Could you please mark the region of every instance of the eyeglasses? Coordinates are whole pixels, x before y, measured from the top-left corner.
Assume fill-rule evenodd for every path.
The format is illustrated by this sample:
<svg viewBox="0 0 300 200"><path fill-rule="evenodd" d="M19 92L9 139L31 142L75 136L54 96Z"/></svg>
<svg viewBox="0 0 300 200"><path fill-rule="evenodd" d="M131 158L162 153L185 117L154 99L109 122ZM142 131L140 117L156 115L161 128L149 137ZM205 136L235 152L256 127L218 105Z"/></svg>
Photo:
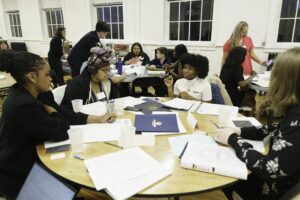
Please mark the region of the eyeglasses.
<svg viewBox="0 0 300 200"><path fill-rule="evenodd" d="M102 68L98 69L105 73L108 73L110 70L109 66L108 68Z"/></svg>

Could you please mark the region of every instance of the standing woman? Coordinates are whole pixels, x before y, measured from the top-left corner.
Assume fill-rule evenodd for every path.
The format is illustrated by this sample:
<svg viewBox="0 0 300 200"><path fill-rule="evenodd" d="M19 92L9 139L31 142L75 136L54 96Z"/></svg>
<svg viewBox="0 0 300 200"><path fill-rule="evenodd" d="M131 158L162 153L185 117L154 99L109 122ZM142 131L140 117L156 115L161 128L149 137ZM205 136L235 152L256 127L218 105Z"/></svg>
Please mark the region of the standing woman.
<svg viewBox="0 0 300 200"><path fill-rule="evenodd" d="M58 27L56 33L56 34L52 39L50 43L50 48L48 54L48 60L51 68L55 73L55 78L54 82L59 85L64 85L63 72L62 66L61 59L63 55L63 40L65 40L66 31L64 27Z"/></svg>
<svg viewBox="0 0 300 200"><path fill-rule="evenodd" d="M236 26L228 41L227 40L223 47L223 51L222 66L223 66L230 50L236 47L244 47L247 51L244 63L243 64L244 75L251 75L252 70L252 66L251 59L255 61L257 63L263 66L266 66L266 61L262 61L262 60L258 58L254 51L254 45L251 38L247 36L248 30L248 26L247 22L243 21L240 21Z"/></svg>
<svg viewBox="0 0 300 200"><path fill-rule="evenodd" d="M169 67L171 68L170 72L175 80L179 79L183 77L183 67L181 63L180 62L181 57L185 54L188 53L187 47L183 44L178 44L180 45L176 45L174 49L174 53L173 54L176 59L176 62L172 65Z"/></svg>
<svg viewBox="0 0 300 200"><path fill-rule="evenodd" d="M10 73L17 83L12 86L8 96L3 105L2 114L0 124L0 194L8 199L15 199L30 170L37 159L36 149L36 145L41 142L49 140L54 141L62 141L68 139L67 131L69 127L68 123L60 112L60 108L55 102L52 94L49 90L51 84L50 69L49 65L39 56L31 53L25 52L0 51L0 70L5 71Z"/></svg>
<svg viewBox="0 0 300 200"><path fill-rule="evenodd" d="M131 52L130 52L125 56L123 60L123 64L127 65L134 64L138 64L138 62L141 62L141 65L144 65L149 64L150 60L148 55L144 52L142 47L140 43L136 42L131 47Z"/></svg>
<svg viewBox="0 0 300 200"><path fill-rule="evenodd" d="M278 199L292 187L300 181L300 161L299 157L300 151L300 63L300 48L294 48L286 51L277 57L272 72L270 82L270 87L268 91L268 100L270 103L270 109L275 115L284 116L279 123L267 126L242 128L229 128L219 129L215 138L218 142L230 145L235 151L238 158L245 163L248 169L252 172L248 177L247 181L241 181L229 188L225 190L226 196L231 200L233 190L246 200L260 199L273 200ZM266 155L254 150L252 145L242 139L258 140L262 140L268 136L270 137L270 145Z"/></svg>
<svg viewBox="0 0 300 200"><path fill-rule="evenodd" d="M10 48L7 41L5 40L0 40L0 50L6 50L10 49Z"/></svg>

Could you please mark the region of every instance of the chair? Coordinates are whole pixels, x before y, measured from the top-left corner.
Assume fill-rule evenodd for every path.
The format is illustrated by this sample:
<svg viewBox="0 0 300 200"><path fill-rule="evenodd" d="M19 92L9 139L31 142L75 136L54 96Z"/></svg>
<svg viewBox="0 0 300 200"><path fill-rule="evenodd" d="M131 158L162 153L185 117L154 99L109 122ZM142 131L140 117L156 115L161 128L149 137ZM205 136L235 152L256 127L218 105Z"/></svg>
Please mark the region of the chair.
<svg viewBox="0 0 300 200"><path fill-rule="evenodd" d="M221 93L220 89L218 85L214 83L209 83L211 84L212 96L212 103L216 104L220 104L224 105L225 104L224 99Z"/></svg>
<svg viewBox="0 0 300 200"><path fill-rule="evenodd" d="M27 53L27 49L26 44L25 42L11 42L10 45L11 45L11 49L17 51L26 51Z"/></svg>
<svg viewBox="0 0 300 200"><path fill-rule="evenodd" d="M222 82L219 78L215 76L212 76L208 78L208 80L210 83L217 84L220 90L222 96L224 100L225 105L231 105L231 106L233 105L230 97Z"/></svg>
<svg viewBox="0 0 300 200"><path fill-rule="evenodd" d="M144 96L164 96L162 91L158 91L161 90L162 90L163 86L162 81L160 77L139 77L141 78L136 78L132 83L131 96L137 97ZM150 93L148 92L148 88L151 87L151 86L155 88L155 94ZM142 92L136 92L136 87L140 87L142 88Z"/></svg>
<svg viewBox="0 0 300 200"><path fill-rule="evenodd" d="M64 86L60 86L56 88L53 90L52 89L53 96L54 94L54 99L57 104L60 105L61 102L64 96L65 90L67 85L62 85Z"/></svg>

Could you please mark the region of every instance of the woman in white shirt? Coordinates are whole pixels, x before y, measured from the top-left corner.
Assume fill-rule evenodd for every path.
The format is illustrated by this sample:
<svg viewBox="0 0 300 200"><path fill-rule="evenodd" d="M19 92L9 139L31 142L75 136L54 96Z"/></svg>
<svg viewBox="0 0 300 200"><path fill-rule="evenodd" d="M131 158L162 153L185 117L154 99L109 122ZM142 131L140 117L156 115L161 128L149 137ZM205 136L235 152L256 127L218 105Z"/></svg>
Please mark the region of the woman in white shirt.
<svg viewBox="0 0 300 200"><path fill-rule="evenodd" d="M176 81L174 87L173 91L173 79L171 76L165 79L165 83L168 89L168 97L177 97L190 100L199 100L207 102L211 102L212 98L212 95L210 83L207 80L203 79L207 76L209 69L208 59L204 56L187 53L187 54L183 55L180 61L183 67L183 78Z"/></svg>

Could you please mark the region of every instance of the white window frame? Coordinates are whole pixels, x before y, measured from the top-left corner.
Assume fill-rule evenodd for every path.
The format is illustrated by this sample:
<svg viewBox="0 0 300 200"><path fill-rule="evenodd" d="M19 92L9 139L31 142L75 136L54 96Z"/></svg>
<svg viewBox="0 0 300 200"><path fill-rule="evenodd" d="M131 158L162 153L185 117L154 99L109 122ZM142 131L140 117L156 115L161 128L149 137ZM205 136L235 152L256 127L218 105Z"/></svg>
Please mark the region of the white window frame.
<svg viewBox="0 0 300 200"><path fill-rule="evenodd" d="M110 2L108 3L94 4L94 17L97 22L98 20L98 13L97 11L99 7L109 7L110 11L110 19L112 18L111 15L111 9L112 7L116 7L121 6L123 10L123 22L119 22L119 12L117 13L118 15L118 22L112 22L112 19L111 22L107 22L110 27L110 30L112 30L112 26L113 24L117 24L118 26L118 38L112 38L112 32L108 33L111 34L111 38L107 38L104 40L111 41L125 41L125 25L124 20L125 22L124 15L124 6L123 2ZM122 24L123 24L123 38L120 38L120 34L119 25Z"/></svg>
<svg viewBox="0 0 300 200"><path fill-rule="evenodd" d="M273 51L273 49L281 49L283 50L289 48L295 47L300 45L300 42L277 42L277 40L279 29L280 18L282 6L282 0L277 0L269 3L269 9L268 25L267 29L268 31L266 35L266 41L265 50L268 51Z"/></svg>
<svg viewBox="0 0 300 200"><path fill-rule="evenodd" d="M63 12L62 8L46 8L48 9L43 9L43 13L45 21L45 30L46 38L52 38L54 36L55 36L56 31L53 30L53 26L64 27L64 21ZM47 17L47 12L51 12L55 11L55 17L57 22L57 18L56 11L60 11L61 13L61 21L62 23L60 24L56 23L52 23L52 18L50 15L50 24L48 24ZM53 35L51 36L49 34L48 26L50 25L51 27L51 31Z"/></svg>
<svg viewBox="0 0 300 200"><path fill-rule="evenodd" d="M9 35L13 38L22 38L23 36L23 34L21 22L20 15L18 10L11 10L13 11L9 11L5 12L7 13L8 26L10 30ZM11 24L10 16L11 18L11 16L16 19L13 20L13 24ZM17 24L14 24L14 22L15 20Z"/></svg>
<svg viewBox="0 0 300 200"><path fill-rule="evenodd" d="M166 0L165 1L165 6L166 10L165 15L165 43L168 45L176 45L179 43L183 43L186 45L191 47L192 46L198 47L199 46L203 47L207 47L207 51L208 49L209 51L210 47L216 48L217 44L216 43L216 39L217 31L218 23L217 25L218 14L217 14L220 8L219 7L219 0L214 0L213 11L212 26L211 41L200 41L202 40L197 41L177 40L171 40L169 39L170 23L170 2ZM194 1L192 0L181 0L184 1Z"/></svg>

